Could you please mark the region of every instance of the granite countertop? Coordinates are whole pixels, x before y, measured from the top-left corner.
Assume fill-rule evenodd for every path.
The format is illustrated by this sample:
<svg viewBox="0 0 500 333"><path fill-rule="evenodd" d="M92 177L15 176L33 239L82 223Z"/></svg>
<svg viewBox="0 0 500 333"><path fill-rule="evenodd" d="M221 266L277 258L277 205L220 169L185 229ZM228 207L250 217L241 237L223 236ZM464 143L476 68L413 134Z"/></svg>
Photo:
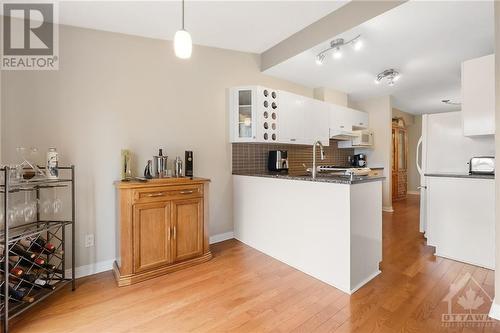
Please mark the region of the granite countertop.
<svg viewBox="0 0 500 333"><path fill-rule="evenodd" d="M340 184L345 184L349 185L376 181L380 181L386 178L382 176L353 176L355 177L332 175L319 175L314 179L309 175L295 175L280 173L262 172L260 173L232 173L235 175L271 178L293 180L303 181L320 182Z"/></svg>
<svg viewBox="0 0 500 333"><path fill-rule="evenodd" d="M425 176L432 177L438 177L459 178L480 179L493 179L496 177L493 175L484 175L476 174L472 175L470 174L450 173L426 173Z"/></svg>

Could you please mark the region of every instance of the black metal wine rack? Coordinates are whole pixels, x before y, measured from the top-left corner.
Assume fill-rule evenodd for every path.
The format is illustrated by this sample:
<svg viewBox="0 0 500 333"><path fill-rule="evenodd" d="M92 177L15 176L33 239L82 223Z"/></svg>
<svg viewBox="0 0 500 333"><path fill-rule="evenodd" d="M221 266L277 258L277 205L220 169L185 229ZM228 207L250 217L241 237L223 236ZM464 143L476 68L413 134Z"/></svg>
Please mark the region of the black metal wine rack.
<svg viewBox="0 0 500 333"><path fill-rule="evenodd" d="M0 254L0 309L2 316L3 333L9 333L9 320L19 315L28 309L42 301L69 283L73 286L71 290L75 290L75 180L75 170L74 166L69 167L59 167L61 174L69 176L56 179L42 179L13 182L9 179L10 171L9 167L0 168L1 173L3 173L3 181L0 185L0 194L3 200L3 230L0 230L0 247L4 249ZM36 219L32 222L12 226L8 216L11 194L18 192L29 191L35 192L37 200L40 199L40 194L42 190L57 187L65 188L70 186L71 191L71 220L42 220L38 203L36 207ZM67 250L66 243L67 229L71 229L71 258L66 259ZM43 251L38 244L36 240L53 244L55 248L53 251ZM26 259L19 252L19 248L35 254L36 258ZM11 295L11 291L20 291L24 294L22 299L15 298ZM34 279L42 279L48 286L41 286L35 283ZM67 259L70 259L71 273L66 275ZM22 269L22 275L18 276L12 273L17 268ZM24 240L28 242L21 247L20 242ZM10 260L16 256L18 260ZM30 279L22 278L29 275ZM46 264L50 264L49 268Z"/></svg>

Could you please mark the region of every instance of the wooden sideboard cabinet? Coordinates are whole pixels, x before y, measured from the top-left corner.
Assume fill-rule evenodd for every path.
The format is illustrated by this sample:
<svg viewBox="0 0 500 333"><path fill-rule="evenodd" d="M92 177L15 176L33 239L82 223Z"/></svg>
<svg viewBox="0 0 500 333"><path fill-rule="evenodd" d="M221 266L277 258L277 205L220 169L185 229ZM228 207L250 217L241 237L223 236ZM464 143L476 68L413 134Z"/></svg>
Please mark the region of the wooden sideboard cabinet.
<svg viewBox="0 0 500 333"><path fill-rule="evenodd" d="M209 180L200 178L165 178L152 180L145 182L116 182L118 208L117 217L117 237L116 241L118 257L113 266L113 271L119 286L125 286L210 260L212 256L209 248L208 225L208 188Z"/></svg>

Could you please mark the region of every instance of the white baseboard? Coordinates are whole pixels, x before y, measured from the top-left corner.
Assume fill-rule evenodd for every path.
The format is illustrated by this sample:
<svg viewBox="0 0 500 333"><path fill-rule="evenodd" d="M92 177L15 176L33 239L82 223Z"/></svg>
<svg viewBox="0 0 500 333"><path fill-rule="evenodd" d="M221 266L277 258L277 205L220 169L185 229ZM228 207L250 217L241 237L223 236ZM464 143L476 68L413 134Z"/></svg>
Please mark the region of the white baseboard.
<svg viewBox="0 0 500 333"><path fill-rule="evenodd" d="M412 195L420 195L420 192L418 191L407 191L407 194Z"/></svg>
<svg viewBox="0 0 500 333"><path fill-rule="evenodd" d="M393 207L391 206L383 206L382 209L383 212L393 213L394 211Z"/></svg>
<svg viewBox="0 0 500 333"><path fill-rule="evenodd" d="M500 320L500 305L495 302L495 299L494 299L491 306L489 313L489 317L494 318L492 319Z"/></svg>
<svg viewBox="0 0 500 333"><path fill-rule="evenodd" d="M210 235L209 242L211 244L212 244L235 238L234 237L234 232L232 231L230 232L228 232L211 236Z"/></svg>
<svg viewBox="0 0 500 333"><path fill-rule="evenodd" d="M113 262L116 260L113 259L99 262L92 264L81 266L75 268L75 274L76 278L84 277L87 276L99 273L113 269L112 268ZM66 269L65 271L66 277L71 277L71 269Z"/></svg>
<svg viewBox="0 0 500 333"><path fill-rule="evenodd" d="M107 271L112 269L113 263L115 259L103 261L92 264L81 266L75 268L75 277L79 278ZM234 233L232 232L228 232L211 236L209 240L210 244L221 242L226 240L234 238ZM65 271L66 277L71 277L71 269L66 269Z"/></svg>

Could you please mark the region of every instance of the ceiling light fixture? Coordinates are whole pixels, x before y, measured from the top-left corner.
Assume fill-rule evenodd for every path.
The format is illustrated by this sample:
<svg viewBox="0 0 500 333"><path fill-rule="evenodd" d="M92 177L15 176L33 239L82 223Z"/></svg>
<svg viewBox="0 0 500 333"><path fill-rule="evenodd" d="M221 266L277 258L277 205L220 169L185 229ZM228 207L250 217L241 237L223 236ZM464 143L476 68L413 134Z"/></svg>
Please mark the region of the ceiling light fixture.
<svg viewBox="0 0 500 333"><path fill-rule="evenodd" d="M399 72L393 69L388 69L378 74L375 80L375 84L380 84L383 79L387 79L389 87L390 86L394 86L395 82L399 80L401 76Z"/></svg>
<svg viewBox="0 0 500 333"><path fill-rule="evenodd" d="M316 57L316 63L317 65L321 65L323 64L326 57L325 54L318 54Z"/></svg>
<svg viewBox="0 0 500 333"><path fill-rule="evenodd" d="M461 103L459 102L452 102L452 101L448 99L444 99L440 101L444 103L444 104L456 106L461 106Z"/></svg>
<svg viewBox="0 0 500 333"><path fill-rule="evenodd" d="M192 52L192 42L191 35L185 30L184 25L184 0L182 0L182 28L175 33L174 40L174 50L177 57L181 59L190 59Z"/></svg>
<svg viewBox="0 0 500 333"><path fill-rule="evenodd" d="M361 39L361 35L359 35L347 41L342 38L335 39L330 42L330 47L324 50L317 54L316 59L316 64L321 65L325 62L326 54L331 50L333 50L332 55L333 59L338 59L342 58L343 54L342 53L341 48L347 45L351 44L354 50L358 51L362 48L363 44Z"/></svg>

